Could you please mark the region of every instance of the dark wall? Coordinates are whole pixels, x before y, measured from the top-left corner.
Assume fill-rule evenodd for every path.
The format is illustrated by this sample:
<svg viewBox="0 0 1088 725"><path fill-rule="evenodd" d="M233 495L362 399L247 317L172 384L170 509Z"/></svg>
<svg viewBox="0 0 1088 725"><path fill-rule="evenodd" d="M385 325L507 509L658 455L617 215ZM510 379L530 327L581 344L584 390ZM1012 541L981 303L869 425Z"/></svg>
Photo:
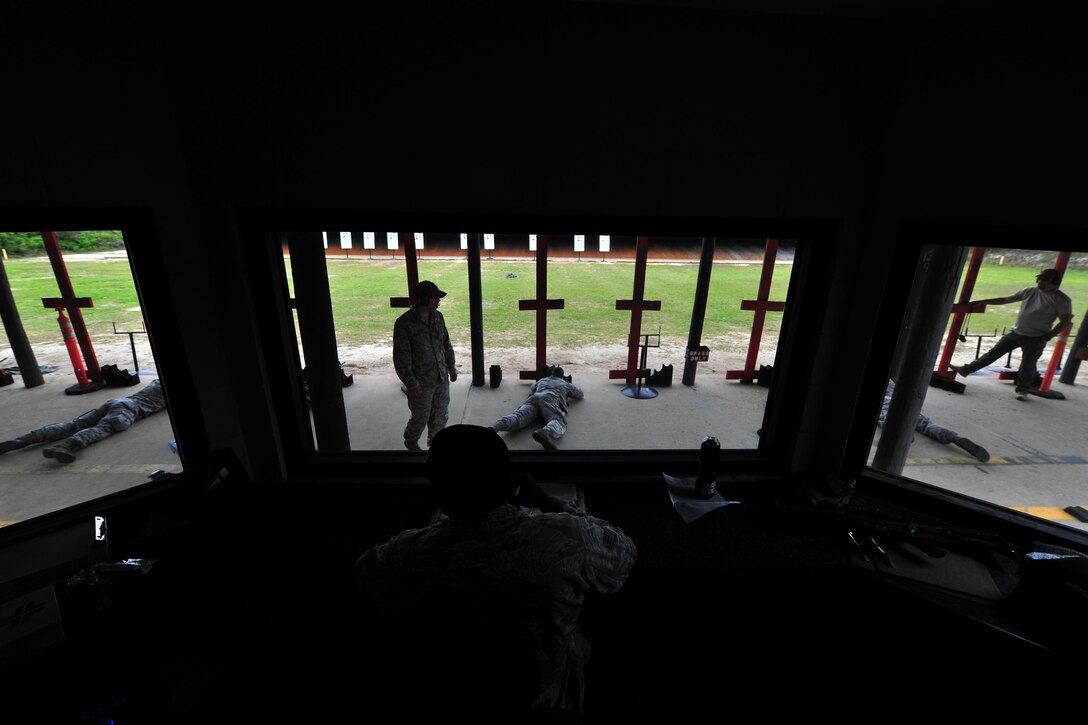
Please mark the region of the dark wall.
<svg viewBox="0 0 1088 725"><path fill-rule="evenodd" d="M156 239L132 249L170 272L156 291L173 308L170 336L187 370L231 370L202 380L185 404L204 424L211 448L232 447L259 478L280 475L276 458L252 453L276 449L261 359L254 356L256 324L240 261L255 251L240 240L235 211L247 207L553 215L830 219L839 230L818 252L828 260L823 328L818 348L808 351L813 383L796 408L803 434L792 467L837 469L853 413L854 389L838 375L846 361L864 361L902 223L917 221L1043 226L1081 224L1080 199L1061 171L1082 167L1086 155L1076 107L1085 72L1074 24L1057 14L1030 13L1014 2L991 12L878 18L806 17L639 4L470 2L436 7L399 3L349 14L303 10L230 18L210 7L170 11L108 3L4 8L0 30L5 53L7 172L0 180L0 196L8 208L133 207L149 211Z"/></svg>
<svg viewBox="0 0 1088 725"><path fill-rule="evenodd" d="M237 18L224 7L38 3L0 7L0 85L4 90L0 225L55 209L76 220L86 208L149 221L129 246L138 267L158 274L140 279L162 378L173 391L171 410L205 433L207 449L233 449L257 483L283 476L244 258L267 250L240 235L237 210L248 208L831 221L833 232L817 246L824 273L806 282L821 305L819 342L803 352L811 383L790 409L801 428L789 468L832 472L843 466L865 363L871 364L877 402L892 351L875 343L883 291L898 275L903 224L924 222L1036 230L1024 243L1044 246L1047 227L1085 227L1077 176L1088 161L1079 107L1086 72L1077 23L1015 2L989 13L877 18L799 17L641 4L463 2L434 7L408 2L347 13L294 8ZM917 693L954 692L961 662L1031 681L1037 675L1018 643L860 579L843 562L843 532L837 527L804 527L766 510L730 508L705 525L660 531L668 502L648 499L661 487L610 489L604 483L592 508L633 531L643 556L638 575L618 598L586 613L602 648L597 710L627 716L683 704L693 713L746 696L801 712L839 709L845 700L929 706ZM356 615L347 566L365 545L419 519L424 502L398 488L395 500L376 505L377 490L332 486L263 492L201 514L180 507L184 530L130 541L121 555L161 557L158 585L115 593L115 608L103 627L92 614L69 659L42 663L41 675L79 684L65 705L85 705L127 676L128 691L152 692L155 708L206 718L210 708L259 706L259 712L311 714L367 707L379 663L368 618ZM72 611L94 613L94 603L72 601Z"/></svg>

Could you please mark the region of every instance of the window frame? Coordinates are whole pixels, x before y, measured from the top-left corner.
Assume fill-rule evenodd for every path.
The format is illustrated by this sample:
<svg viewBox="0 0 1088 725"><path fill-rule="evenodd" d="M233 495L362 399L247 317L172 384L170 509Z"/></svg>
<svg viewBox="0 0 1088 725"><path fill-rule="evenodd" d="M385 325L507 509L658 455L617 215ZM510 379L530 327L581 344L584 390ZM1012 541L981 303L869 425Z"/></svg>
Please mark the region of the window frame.
<svg viewBox="0 0 1088 725"><path fill-rule="evenodd" d="M156 362L156 368L167 392L168 410L177 443L182 472L164 477L0 528L0 548L42 535L71 539L65 532L75 527L87 526L89 537L91 519L95 513L140 505L145 500L181 490L189 479L190 472L201 468L210 457L201 415L195 404L196 381L192 371L172 361L184 359L183 345L177 332L180 328L169 287L168 267L158 247L151 210L140 207L52 207L11 209L0 207L0 230L25 232L115 229L122 232L134 284L146 325L146 334Z"/></svg>
<svg viewBox="0 0 1088 725"><path fill-rule="evenodd" d="M925 509L939 516L962 517L977 524L1023 535L1024 529L1043 540L1057 541L1083 547L1088 545L1088 533L902 475L876 469L868 464L875 426L898 345L902 321L907 309L919 260L926 246L986 247L1048 251L1065 250L1077 253L1088 253L1088 229L1063 226L1034 226L922 222L910 222L901 225L895 242L873 333L869 359L865 367L845 452L843 477L857 479L860 489L908 506ZM899 270L912 270L905 275Z"/></svg>
<svg viewBox="0 0 1088 725"><path fill-rule="evenodd" d="M287 478L296 480L328 477L354 481L424 476L424 457L405 452L356 450L336 452L314 450L306 413L302 383L298 369L297 347L279 233L292 230L322 231L351 229L396 230L411 229L425 233L486 230L499 234L599 235L668 237L771 238L798 240L779 339L774 382L769 391L759 448L750 451L723 450L722 465L740 473L775 475L788 466L790 449L799 432L798 416L791 413L808 386L809 365L791 363L787 348L810 349L817 344L827 290L824 283L830 267L829 255L815 252L829 247L839 229L836 223L820 220L701 218L670 219L613 217L403 213L314 210L243 209L239 213L239 225L246 249L263 251L245 256L253 306L259 318L257 327L270 379L287 382L270 387ZM579 451L512 451L515 470L530 468L539 475L601 477L644 474L648 463L656 467L695 465L691 448L658 449Z"/></svg>

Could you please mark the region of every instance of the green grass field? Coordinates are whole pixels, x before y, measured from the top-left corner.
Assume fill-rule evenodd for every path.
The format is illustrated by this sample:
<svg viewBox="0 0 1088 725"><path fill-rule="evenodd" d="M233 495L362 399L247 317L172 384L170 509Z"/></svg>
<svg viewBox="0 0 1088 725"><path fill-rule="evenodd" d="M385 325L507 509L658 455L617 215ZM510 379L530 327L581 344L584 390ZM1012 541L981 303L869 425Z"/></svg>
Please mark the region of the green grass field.
<svg viewBox="0 0 1088 725"><path fill-rule="evenodd" d="M632 313L616 309L616 300L632 299L634 266L628 263L558 262L548 265L547 299L564 300L562 309L549 310L546 320L549 344L566 347L626 342ZM391 342L393 322L403 309L389 307L389 298L407 294L403 263L390 261L364 262L344 260L329 262L329 272L338 340L341 344ZM537 298L536 262L490 261L482 262L481 278L485 340L490 347L532 346L536 329L536 312L519 310L519 300ZM697 265L653 265L648 265L643 299L661 301L661 310L643 312L642 333L656 333L660 325L662 337L679 344L686 343L695 291ZM709 338L751 328L752 313L740 309L739 300L756 296L761 266L718 265L714 270L703 337ZM454 339L467 340L470 311L466 265L459 261L421 261L419 279L430 279L448 293L440 306ZM791 268L785 264L776 268L770 298L784 300ZM779 315L769 314L767 333L777 335Z"/></svg>
<svg viewBox="0 0 1088 725"><path fill-rule="evenodd" d="M563 347L625 343L632 314L616 309L616 300L632 298L634 266L628 263L566 261L549 264L547 276L547 298L564 300L564 307L547 313L548 344ZM329 259L328 266L338 345L384 344L390 342L393 322L402 309L390 307L389 299L407 294L404 261ZM532 346L536 332L536 313L517 309L519 300L536 298L536 262L483 260L482 271L484 334L488 347ZM129 264L125 260L89 261L70 259L65 262L77 296L93 298L94 307L82 311L92 337L112 334L114 322L119 330L143 329L143 320ZM642 333L656 333L660 327L662 343L686 345L691 319L697 264L649 264L646 274L644 300L661 300L661 310L643 313ZM714 269L702 334L702 340L748 337L754 313L740 309L740 300L756 298L762 265L717 264ZM43 307L41 299L60 295L47 257L11 258L3 264L24 329L32 344L61 342L56 312ZM449 293L441 306L454 340L469 340L469 307L467 274L465 261L421 260L420 279L431 279ZM972 298L1002 297L1033 283L1037 268L986 263L981 267ZM984 314L973 314L968 321L968 335L1000 333L1014 324L1018 305L992 306ZM1062 288L1073 300L1076 326L1088 301L1088 270L1068 269ZM780 264L775 269L770 299L784 300L792 267ZM764 333L765 340L777 339L781 314L769 313ZM9 348L6 336L0 331L0 343Z"/></svg>

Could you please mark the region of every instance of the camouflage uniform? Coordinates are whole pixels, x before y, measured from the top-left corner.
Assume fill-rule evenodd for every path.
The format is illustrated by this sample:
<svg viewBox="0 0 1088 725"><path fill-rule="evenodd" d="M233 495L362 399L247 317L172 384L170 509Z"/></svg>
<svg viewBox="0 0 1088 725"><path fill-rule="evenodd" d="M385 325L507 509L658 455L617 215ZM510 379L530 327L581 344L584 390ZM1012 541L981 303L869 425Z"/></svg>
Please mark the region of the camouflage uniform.
<svg viewBox="0 0 1088 725"><path fill-rule="evenodd" d="M952 443L959 436L956 432L939 425L924 415L919 413L914 426L915 430L941 443ZM886 419L895 387L894 381L889 380L886 388L878 423L883 424Z"/></svg>
<svg viewBox="0 0 1088 725"><path fill-rule="evenodd" d="M569 400L583 400L584 394L580 388L560 377L546 376L535 382L530 389L532 393L513 413L503 416L490 426L497 431L516 431L531 426L537 419L542 419L546 424L536 432L548 435L553 439L560 439L567 431L565 419L568 412L567 404Z"/></svg>
<svg viewBox="0 0 1088 725"><path fill-rule="evenodd" d="M160 382L157 378L140 390L128 397L109 399L96 408L82 414L75 419L64 423L50 424L0 445L0 451L12 450L43 442L62 441L48 451L55 451L58 447L70 454L106 438L115 433L126 430L136 421L161 410L165 407L165 399ZM51 454L46 457L57 457Z"/></svg>
<svg viewBox="0 0 1088 725"><path fill-rule="evenodd" d="M959 433L934 422L928 417L923 414L919 413L915 421L914 429L926 436L943 444L951 444L963 449L979 460L985 462L989 460L990 455L986 449L969 439L962 437ZM883 425L887 418L895 387L895 382L889 379L878 420L878 425Z"/></svg>
<svg viewBox="0 0 1088 725"><path fill-rule="evenodd" d="M428 431L428 445L438 431L446 426L450 399L450 374L455 371L455 355L442 313L434 309L424 318L414 306L398 317L394 325L393 360L396 373L407 390L422 385L423 393L417 396L408 395L408 403L411 415L403 433L406 444L416 445L424 428Z"/></svg>
<svg viewBox="0 0 1088 725"><path fill-rule="evenodd" d="M582 711L589 643L577 623L586 594L612 594L624 584L637 558L636 546L623 531L568 504L565 512L531 515L515 505L506 505L466 518L442 518L427 527L406 531L362 554L355 567L362 592L393 625L387 693L399 718L407 711L488 713L536 708Z"/></svg>

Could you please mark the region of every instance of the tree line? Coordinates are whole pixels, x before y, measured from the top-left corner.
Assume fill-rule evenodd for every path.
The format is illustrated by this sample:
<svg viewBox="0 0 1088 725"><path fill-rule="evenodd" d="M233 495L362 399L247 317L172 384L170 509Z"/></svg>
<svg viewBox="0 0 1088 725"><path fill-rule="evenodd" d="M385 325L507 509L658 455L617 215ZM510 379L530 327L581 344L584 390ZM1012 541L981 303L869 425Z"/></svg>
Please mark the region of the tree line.
<svg viewBox="0 0 1088 725"><path fill-rule="evenodd" d="M123 233L118 230L102 230L98 231L55 231L61 251L80 252L91 252L124 249ZM45 254L44 243L40 232L0 232L0 249L4 250L9 257L24 256L37 256Z"/></svg>

